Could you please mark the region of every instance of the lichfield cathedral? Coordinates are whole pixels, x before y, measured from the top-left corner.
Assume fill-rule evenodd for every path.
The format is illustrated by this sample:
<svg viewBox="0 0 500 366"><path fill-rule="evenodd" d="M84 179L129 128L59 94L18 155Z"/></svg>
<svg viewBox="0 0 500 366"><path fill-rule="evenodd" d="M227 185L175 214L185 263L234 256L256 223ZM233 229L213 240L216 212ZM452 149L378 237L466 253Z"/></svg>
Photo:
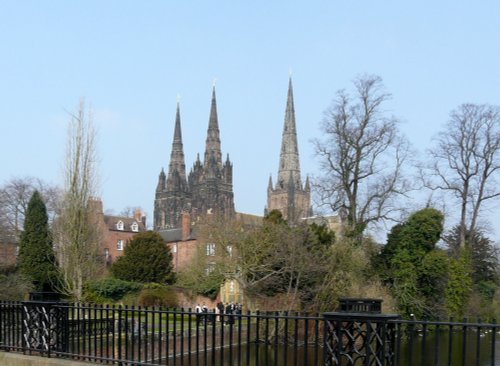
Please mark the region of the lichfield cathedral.
<svg viewBox="0 0 500 366"><path fill-rule="evenodd" d="M233 167L228 155L223 162L217 112L216 95L214 86L212 96L204 156L202 162L199 155L189 173L186 175L186 170L182 139L180 109L178 103L176 114L174 132L170 160L167 174L162 170L159 176L155 197L154 212L154 230L161 230L177 228L181 227L183 214L189 214L192 223L200 216L207 214L212 214L216 217L229 220L235 217L233 186ZM311 215L310 200L310 188L308 178L303 185L301 179L292 83L290 78L288 89L277 180L274 186L270 177L267 192L267 212L276 209L282 212L284 218L293 223Z"/></svg>

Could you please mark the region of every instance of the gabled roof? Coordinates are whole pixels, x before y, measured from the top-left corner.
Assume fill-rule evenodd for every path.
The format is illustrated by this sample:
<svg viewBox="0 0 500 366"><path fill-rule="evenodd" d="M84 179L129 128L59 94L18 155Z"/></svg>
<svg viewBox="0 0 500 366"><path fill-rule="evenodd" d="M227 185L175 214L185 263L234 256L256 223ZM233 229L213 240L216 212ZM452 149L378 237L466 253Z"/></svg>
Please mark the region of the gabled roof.
<svg viewBox="0 0 500 366"><path fill-rule="evenodd" d="M134 232L141 232L146 231L146 227L142 221L138 221L134 218L130 217L115 216L109 215L104 215L104 222L108 230L115 231ZM118 230L117 225L120 221L123 222L123 230ZM132 225L137 222L138 227L137 231L132 231Z"/></svg>

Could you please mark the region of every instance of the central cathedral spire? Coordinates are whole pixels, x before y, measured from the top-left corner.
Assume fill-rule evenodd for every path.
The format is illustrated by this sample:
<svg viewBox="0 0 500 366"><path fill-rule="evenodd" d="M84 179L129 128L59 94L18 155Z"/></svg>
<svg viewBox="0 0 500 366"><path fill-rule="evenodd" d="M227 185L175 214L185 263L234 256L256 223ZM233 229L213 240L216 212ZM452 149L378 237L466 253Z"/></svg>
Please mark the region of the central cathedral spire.
<svg viewBox="0 0 500 366"><path fill-rule="evenodd" d="M292 225L297 224L301 219L311 215L310 200L310 187L308 183L304 188L301 181L296 125L292 81L290 76L289 82L281 146L277 182L274 188L270 177L267 192L268 194L266 211L279 210L287 221Z"/></svg>
<svg viewBox="0 0 500 366"><path fill-rule="evenodd" d="M291 178L298 187L301 186L299 157L296 128L294 104L293 93L292 80L290 76L289 83L288 92L282 137L278 177L278 185L283 188Z"/></svg>

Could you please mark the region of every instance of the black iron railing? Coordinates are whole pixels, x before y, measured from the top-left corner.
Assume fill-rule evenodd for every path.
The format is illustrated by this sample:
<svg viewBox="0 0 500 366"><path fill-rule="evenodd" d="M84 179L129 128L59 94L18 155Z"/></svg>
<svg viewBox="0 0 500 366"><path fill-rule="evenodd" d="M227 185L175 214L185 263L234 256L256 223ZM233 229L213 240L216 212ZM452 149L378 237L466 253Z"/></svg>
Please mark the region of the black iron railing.
<svg viewBox="0 0 500 366"><path fill-rule="evenodd" d="M291 312L251 312L229 314L197 313L189 309L149 308L56 303L47 304L34 302L0 302L0 350L52 357L59 357L114 365L246 365L291 365L295 366L342 365L442 365L487 366L500 365L500 324L462 321L437 322L407 321L390 315L349 313L310 314Z"/></svg>

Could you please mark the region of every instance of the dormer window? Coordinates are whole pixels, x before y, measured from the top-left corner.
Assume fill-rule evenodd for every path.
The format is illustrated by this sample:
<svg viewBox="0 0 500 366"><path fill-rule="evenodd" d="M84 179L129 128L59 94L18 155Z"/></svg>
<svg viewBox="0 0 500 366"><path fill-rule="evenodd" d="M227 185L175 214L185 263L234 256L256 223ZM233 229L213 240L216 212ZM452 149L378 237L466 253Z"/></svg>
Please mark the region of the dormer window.
<svg viewBox="0 0 500 366"><path fill-rule="evenodd" d="M134 232L138 232L138 226L137 222L134 222L131 226L131 230Z"/></svg>
<svg viewBox="0 0 500 366"><path fill-rule="evenodd" d="M123 221L119 220L121 221L118 221L117 225L116 223L117 230L122 230L123 232L124 228L124 224Z"/></svg>

